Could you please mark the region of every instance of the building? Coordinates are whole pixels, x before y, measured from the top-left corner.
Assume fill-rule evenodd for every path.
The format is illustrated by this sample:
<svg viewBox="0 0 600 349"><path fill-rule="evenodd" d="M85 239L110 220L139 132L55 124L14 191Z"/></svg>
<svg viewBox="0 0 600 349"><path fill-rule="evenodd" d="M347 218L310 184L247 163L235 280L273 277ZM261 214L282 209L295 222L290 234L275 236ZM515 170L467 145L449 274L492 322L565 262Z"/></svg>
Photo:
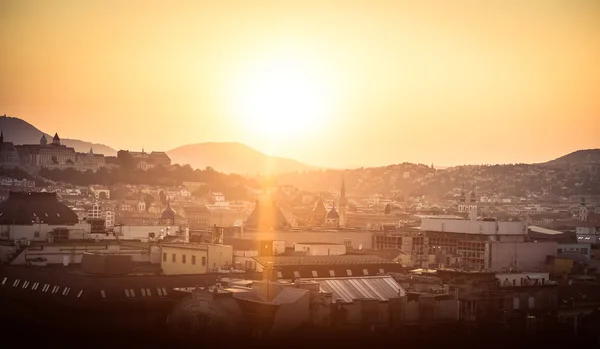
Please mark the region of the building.
<svg viewBox="0 0 600 349"><path fill-rule="evenodd" d="M199 206L183 206L183 214L187 221L188 225L191 229L204 230L208 230L212 226L210 223L211 213L209 209L204 205Z"/></svg>
<svg viewBox="0 0 600 349"><path fill-rule="evenodd" d="M554 241L526 241L526 226L524 222L500 222L494 219L488 219L478 220L473 210L470 219L462 219L427 217L422 218L420 229L388 234L374 234L374 246L381 248L398 248L410 255L414 255L413 266L429 267L434 266L460 268L470 270L481 270L500 271L512 268L534 271L544 269L547 257L555 257L558 243Z"/></svg>
<svg viewBox="0 0 600 349"><path fill-rule="evenodd" d="M312 211L311 216L309 221L309 225L315 227L319 227L323 226L325 222L325 218L327 214L327 211L324 204L322 197L319 194L319 197Z"/></svg>
<svg viewBox="0 0 600 349"><path fill-rule="evenodd" d="M477 198L474 185L472 190L469 194L468 197L465 195L464 184L463 185L459 200L458 211L464 213L469 213L473 211L478 211Z"/></svg>
<svg viewBox="0 0 600 349"><path fill-rule="evenodd" d="M256 200L255 208L244 223L244 227L248 229L259 230L271 230L286 229L290 227L289 223L282 212L277 206L275 202L262 202Z"/></svg>
<svg viewBox="0 0 600 349"><path fill-rule="evenodd" d="M158 165L165 167L169 167L171 164L171 160L165 152L156 152L146 153L143 147L141 152L128 151L129 155L130 154L134 164L137 168L145 171L154 167Z"/></svg>
<svg viewBox="0 0 600 349"><path fill-rule="evenodd" d="M50 238L57 239L68 239L70 235L81 237L90 233L90 224L84 223L79 223L79 219L76 213L58 200L56 193L26 192L10 192L8 199L0 203L0 238L13 241L24 239L32 241L44 241Z"/></svg>
<svg viewBox="0 0 600 349"><path fill-rule="evenodd" d="M171 244L160 244L162 254L161 263L162 273L166 275L203 274L211 272L217 272L220 270L229 270L233 265L233 250L232 246L216 244L196 243L175 243Z"/></svg>
<svg viewBox="0 0 600 349"><path fill-rule="evenodd" d="M398 272L402 270L402 264L391 262L383 258L377 256L363 255L331 255L329 256L269 256L255 257L256 262L263 268L270 265L276 270L277 279L289 279L293 280L301 278L334 277L373 276L390 272Z"/></svg>
<svg viewBox="0 0 600 349"><path fill-rule="evenodd" d="M110 199L110 191L108 188L104 187L94 186L90 186L89 189L90 193L93 195L96 200L106 200Z"/></svg>
<svg viewBox="0 0 600 349"><path fill-rule="evenodd" d="M0 130L0 163L4 166L15 166L19 164L19 154L17 149L15 145L11 142L4 142L4 135L2 130Z"/></svg>
<svg viewBox="0 0 600 349"><path fill-rule="evenodd" d="M346 245L341 243L333 243L311 242L304 242L302 243L296 243L294 247L295 252L303 252L307 256L329 256L342 255L346 254Z"/></svg>

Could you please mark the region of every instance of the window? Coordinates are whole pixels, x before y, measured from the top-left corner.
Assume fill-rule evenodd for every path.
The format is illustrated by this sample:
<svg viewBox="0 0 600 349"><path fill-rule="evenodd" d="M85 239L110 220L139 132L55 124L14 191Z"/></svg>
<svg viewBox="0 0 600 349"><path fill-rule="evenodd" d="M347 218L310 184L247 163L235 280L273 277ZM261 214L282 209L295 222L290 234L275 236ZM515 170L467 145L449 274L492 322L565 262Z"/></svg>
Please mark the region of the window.
<svg viewBox="0 0 600 349"><path fill-rule="evenodd" d="M25 281L22 286L23 289L27 288L30 283L29 281Z"/></svg>
<svg viewBox="0 0 600 349"><path fill-rule="evenodd" d="M135 297L135 293L133 289L129 289L130 295L131 297Z"/></svg>
<svg viewBox="0 0 600 349"><path fill-rule="evenodd" d="M515 310L519 309L520 303L519 305L520 301L518 297L514 297L513 300L513 309Z"/></svg>
<svg viewBox="0 0 600 349"><path fill-rule="evenodd" d="M106 294L104 290L102 290L100 291L101 295L101 298L105 299L106 298Z"/></svg>
<svg viewBox="0 0 600 349"><path fill-rule="evenodd" d="M81 298L82 294L83 294L83 290L80 290L80 291L77 296L77 298Z"/></svg>
<svg viewBox="0 0 600 349"><path fill-rule="evenodd" d="M352 271L349 269L345 270L347 271L347 276L352 276Z"/></svg>
<svg viewBox="0 0 600 349"><path fill-rule="evenodd" d="M152 296L151 290L148 288L146 288L146 293L148 297Z"/></svg>
<svg viewBox="0 0 600 349"><path fill-rule="evenodd" d="M330 277L335 277L335 273L334 270L329 270L329 273Z"/></svg>
<svg viewBox="0 0 600 349"><path fill-rule="evenodd" d="M369 274L367 269L363 269L363 274L366 276L370 275Z"/></svg>
<svg viewBox="0 0 600 349"><path fill-rule="evenodd" d="M37 282L35 283L34 283L31 289L31 290L35 290L33 291L37 290L37 289L39 285L39 283Z"/></svg>
<svg viewBox="0 0 600 349"><path fill-rule="evenodd" d="M163 262L166 262L167 260L167 253L163 253Z"/></svg>
<svg viewBox="0 0 600 349"><path fill-rule="evenodd" d="M141 291L142 297L146 297L146 293L145 289L141 289Z"/></svg>
<svg viewBox="0 0 600 349"><path fill-rule="evenodd" d="M50 286L49 284L45 284L43 288L42 287L42 292L46 292L48 291Z"/></svg>
<svg viewBox="0 0 600 349"><path fill-rule="evenodd" d="M4 277L4 278L1 284L3 285L1 286L4 286L7 280L7 277Z"/></svg>
<svg viewBox="0 0 600 349"><path fill-rule="evenodd" d="M20 279L16 279L13 284L13 287L17 287L19 285L20 281Z"/></svg>
<svg viewBox="0 0 600 349"><path fill-rule="evenodd" d="M535 309L535 298L533 296L529 296L528 303L528 308L531 309Z"/></svg>
<svg viewBox="0 0 600 349"><path fill-rule="evenodd" d="M283 277L283 276L281 271L277 271L277 277L278 279L282 279Z"/></svg>
<svg viewBox="0 0 600 349"><path fill-rule="evenodd" d="M130 289L125 289L124 291L127 298L131 297L129 290Z"/></svg>
<svg viewBox="0 0 600 349"><path fill-rule="evenodd" d="M34 231L34 238L39 238L40 232L38 231Z"/></svg>
<svg viewBox="0 0 600 349"><path fill-rule="evenodd" d="M184 253L182 256L182 264L186 264L186 256Z"/></svg>
<svg viewBox="0 0 600 349"><path fill-rule="evenodd" d="M295 278L300 278L300 273L298 271L294 271L293 273Z"/></svg>
<svg viewBox="0 0 600 349"><path fill-rule="evenodd" d="M193 266L194 265L196 264L196 256L194 255L192 255L191 261Z"/></svg>
<svg viewBox="0 0 600 349"><path fill-rule="evenodd" d="M317 271L312 270L314 271L312 271L312 276L316 278L317 276L318 278L318 274Z"/></svg>
<svg viewBox="0 0 600 349"><path fill-rule="evenodd" d="M380 268L379 271L380 274L385 274L385 273L384 269Z"/></svg>
<svg viewBox="0 0 600 349"><path fill-rule="evenodd" d="M60 288L59 286L54 286L52 292L54 294L58 293L58 292Z"/></svg>
<svg viewBox="0 0 600 349"><path fill-rule="evenodd" d="M168 294L167 295L167 290L164 288L162 288L163 296L167 296Z"/></svg>
<svg viewBox="0 0 600 349"><path fill-rule="evenodd" d="M159 296L163 296L162 291L160 288L157 288L157 292Z"/></svg>
<svg viewBox="0 0 600 349"><path fill-rule="evenodd" d="M204 255L202 258L202 266L206 266L206 258Z"/></svg>
<svg viewBox="0 0 600 349"><path fill-rule="evenodd" d="M70 290L70 288L66 287L65 287L62 293L63 296L67 296L69 294Z"/></svg>
<svg viewBox="0 0 600 349"><path fill-rule="evenodd" d="M176 255L174 254L172 254L172 262L175 263L176 261Z"/></svg>

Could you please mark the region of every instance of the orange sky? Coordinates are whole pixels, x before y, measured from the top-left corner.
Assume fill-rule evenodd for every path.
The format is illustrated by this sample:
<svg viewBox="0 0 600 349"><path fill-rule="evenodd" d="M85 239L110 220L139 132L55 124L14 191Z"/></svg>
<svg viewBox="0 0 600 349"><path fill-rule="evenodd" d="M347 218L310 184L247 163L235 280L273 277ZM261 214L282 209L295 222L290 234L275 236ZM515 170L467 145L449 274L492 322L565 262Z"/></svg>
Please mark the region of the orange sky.
<svg viewBox="0 0 600 349"><path fill-rule="evenodd" d="M212 141L239 141L264 152L323 166L373 166L407 161L445 165L544 161L578 149L600 147L600 1L554 0L509 1L159 1L56 1L2 0L0 6L0 112L25 119L46 132L106 144L115 148L167 150L188 143ZM296 94L277 96L257 78L268 74L271 60L306 80L306 89L317 101L294 100ZM279 128L264 132L246 112L244 91L259 89L265 101L284 99L274 114L296 115L294 120L282 116ZM237 82L249 79L245 90L236 91ZM290 133L288 125L302 130Z"/></svg>

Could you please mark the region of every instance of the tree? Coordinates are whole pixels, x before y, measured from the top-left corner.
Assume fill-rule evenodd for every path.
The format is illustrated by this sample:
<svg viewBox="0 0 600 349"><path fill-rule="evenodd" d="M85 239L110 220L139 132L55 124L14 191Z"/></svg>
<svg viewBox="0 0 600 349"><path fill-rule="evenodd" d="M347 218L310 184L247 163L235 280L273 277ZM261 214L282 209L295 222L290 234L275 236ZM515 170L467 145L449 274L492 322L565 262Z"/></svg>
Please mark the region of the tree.
<svg viewBox="0 0 600 349"><path fill-rule="evenodd" d="M145 204L146 208L146 212L148 212L151 205L154 201L154 196L151 195L151 194L147 194L145 195L143 200Z"/></svg>
<svg viewBox="0 0 600 349"><path fill-rule="evenodd" d="M160 201L163 205L166 205L167 203L167 198L165 192L161 190L159 193L159 197Z"/></svg>
<svg viewBox="0 0 600 349"><path fill-rule="evenodd" d="M124 150L120 150L117 154L117 159L118 161L120 166L125 169L130 169L134 167L134 162L133 158L129 152L129 151Z"/></svg>

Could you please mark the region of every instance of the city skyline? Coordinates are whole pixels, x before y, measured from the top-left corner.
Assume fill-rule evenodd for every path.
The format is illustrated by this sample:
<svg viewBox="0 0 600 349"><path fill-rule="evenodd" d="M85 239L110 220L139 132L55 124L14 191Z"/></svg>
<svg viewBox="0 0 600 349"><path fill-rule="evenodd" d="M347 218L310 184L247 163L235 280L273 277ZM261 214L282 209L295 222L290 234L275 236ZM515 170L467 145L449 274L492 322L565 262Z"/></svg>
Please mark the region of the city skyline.
<svg viewBox="0 0 600 349"><path fill-rule="evenodd" d="M431 163L449 166L462 164L544 162L580 149L598 148L600 68L600 7L593 1L510 2L478 4L465 1L453 3L452 8L434 1L439 11L409 2L341 3L329 2L280 3L254 7L244 2L211 3L179 2L175 5L152 2L59 2L5 1L1 4L0 30L4 36L0 113L22 118L47 133L103 144L119 149L145 149L168 150L190 143L233 141L242 143L267 154L294 159L310 165L333 167L378 166L401 162Z"/></svg>

